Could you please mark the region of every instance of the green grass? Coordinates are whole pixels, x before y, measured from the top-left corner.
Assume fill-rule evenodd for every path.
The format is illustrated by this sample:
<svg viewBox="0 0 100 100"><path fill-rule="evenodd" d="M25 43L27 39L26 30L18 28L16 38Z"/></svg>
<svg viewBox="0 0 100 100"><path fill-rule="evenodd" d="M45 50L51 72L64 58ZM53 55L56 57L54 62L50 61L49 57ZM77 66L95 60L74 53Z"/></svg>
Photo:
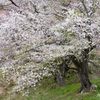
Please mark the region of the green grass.
<svg viewBox="0 0 100 100"><path fill-rule="evenodd" d="M34 88L30 88L29 91L29 96L22 96L22 93L18 93L12 96L11 95L10 93L9 95L6 93L7 94L0 96L3 98L0 98L0 100L96 100L100 100L100 78L92 80L91 82L97 85L98 86L97 90L88 92L89 93L77 93L77 91L80 87L81 84L80 83L78 79L78 75L74 75L73 73L73 75L69 73L69 74L66 75L66 81L67 85L66 86L58 87L57 83L55 82L54 77L45 77L44 80L41 81L41 85L38 85L38 87L36 87L36 91ZM9 99L8 97L9 97L11 98Z"/></svg>
<svg viewBox="0 0 100 100"><path fill-rule="evenodd" d="M80 87L80 83L75 83L60 87L57 87L56 85L58 84L55 84L56 87L55 89L52 89L52 85L54 85L53 82L51 85L49 84L45 86L44 82L48 80L50 79L47 79L43 80L42 85L38 86L37 89L38 90L35 90L32 88L29 89L30 95L27 97L20 95L22 94L18 94L15 96L16 97L10 100L100 100L100 94L99 96L100 92L100 78L98 79L97 79L90 81L98 86L97 90L88 92L89 93L77 93L77 89ZM50 81L46 82L48 83Z"/></svg>

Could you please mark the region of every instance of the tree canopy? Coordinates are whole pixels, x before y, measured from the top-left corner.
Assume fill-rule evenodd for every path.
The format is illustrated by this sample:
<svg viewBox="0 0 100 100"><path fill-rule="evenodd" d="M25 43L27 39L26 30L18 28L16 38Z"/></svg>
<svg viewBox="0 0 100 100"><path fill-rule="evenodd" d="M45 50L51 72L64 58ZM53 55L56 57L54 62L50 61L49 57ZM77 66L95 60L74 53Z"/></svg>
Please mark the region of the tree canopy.
<svg viewBox="0 0 100 100"><path fill-rule="evenodd" d="M62 58L66 57L67 61L71 60L75 65L80 75L81 76L81 72L82 73L86 75L84 76L88 78L87 71L88 58L87 56L90 52L92 50L95 48L100 48L100 16L99 18L100 12L99 13L100 7L100 1L98 0L73 0L69 1L63 0L22 0L12 0L4 0L0 1L1 8L3 12L0 15L0 64L4 78L7 82L9 84L12 79L16 84L14 90L15 91L22 91L22 90L31 86L36 86L36 85L43 77L44 76L48 76L53 74L49 72L51 72L55 73L59 64L61 64L60 60L57 59ZM81 86L83 87L79 90L80 92L84 90L84 85ZM79 78L83 79L80 83L84 83L85 80L82 77ZM89 81L89 79L88 82L84 84L88 87ZM59 60L57 61L57 63L55 59ZM82 63L82 68L81 66Z"/></svg>

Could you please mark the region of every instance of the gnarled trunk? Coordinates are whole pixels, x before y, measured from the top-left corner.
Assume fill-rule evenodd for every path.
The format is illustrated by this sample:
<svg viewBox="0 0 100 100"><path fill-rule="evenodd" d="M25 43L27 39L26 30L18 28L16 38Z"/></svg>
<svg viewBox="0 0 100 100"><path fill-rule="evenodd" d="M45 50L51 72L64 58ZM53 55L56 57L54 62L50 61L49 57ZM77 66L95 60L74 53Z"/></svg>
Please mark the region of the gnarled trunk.
<svg viewBox="0 0 100 100"><path fill-rule="evenodd" d="M88 74L88 70L87 66L83 66L86 64L82 64L80 70L79 68L78 73L80 78L81 84L80 90L79 88L78 92L85 92L89 91L91 86L91 82L90 82Z"/></svg>
<svg viewBox="0 0 100 100"><path fill-rule="evenodd" d="M80 77L81 85L80 89L77 91L80 93L84 92L82 93L87 92L88 92L88 91L97 89L97 85L91 83L89 79L88 72L88 68L86 64L88 63L85 62L83 63L82 63L81 67L78 71L79 77Z"/></svg>
<svg viewBox="0 0 100 100"><path fill-rule="evenodd" d="M84 51L82 51L82 58L79 62L75 56L70 56L72 57L72 61L76 67L80 78L81 84L81 86L79 90L78 91L79 93L86 92L90 90L93 90L97 88L97 86L91 83L89 79L88 72L88 60L87 53Z"/></svg>
<svg viewBox="0 0 100 100"><path fill-rule="evenodd" d="M79 67L78 71L81 83L81 86L78 92L87 92L89 89L90 91L91 83L89 79L88 72L88 59L87 55L85 51L82 51L82 58L80 62L79 61L80 65L80 69Z"/></svg>

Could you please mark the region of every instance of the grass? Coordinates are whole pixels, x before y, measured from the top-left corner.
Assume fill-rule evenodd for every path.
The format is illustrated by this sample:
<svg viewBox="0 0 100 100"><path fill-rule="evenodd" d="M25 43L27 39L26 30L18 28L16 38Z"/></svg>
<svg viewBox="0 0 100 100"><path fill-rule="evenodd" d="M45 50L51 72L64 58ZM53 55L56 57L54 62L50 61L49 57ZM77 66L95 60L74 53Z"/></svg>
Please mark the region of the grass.
<svg viewBox="0 0 100 100"><path fill-rule="evenodd" d="M58 87L57 83L55 82L54 77L50 77L50 78L45 77L43 81L42 79L40 86L39 84L37 88L36 86L36 91L34 88L30 88L29 91L29 95L27 96L22 96L22 93L18 93L13 95L12 94L8 94L9 90L9 89L5 91L5 94L1 96L0 97L1 97L0 100L100 100L100 78L92 80L91 82L97 85L98 86L97 90L88 92L89 93L77 93L77 91L80 87L81 84L80 83L78 77L78 75L70 74L71 73L72 73L70 70L69 74L66 75L66 81L67 85L66 86Z"/></svg>
<svg viewBox="0 0 100 100"><path fill-rule="evenodd" d="M41 85L37 87L37 89L35 90L32 88L29 89L30 95L27 97L21 95L23 94L18 93L20 94L16 94L16 96L12 99L10 100L100 100L100 78L98 79L97 79L90 81L98 86L97 90L91 91L87 93L82 93L78 94L77 91L77 90L80 86L80 83L75 83L60 87L58 87L56 85L58 84L52 83L51 85L49 84L45 86L44 81L47 81L48 80L47 84L49 81L49 79L45 79L43 80ZM52 85L55 85L56 87L55 89L52 89Z"/></svg>
<svg viewBox="0 0 100 100"><path fill-rule="evenodd" d="M77 93L77 89L80 87L80 83L76 83L71 85L67 85L53 90L46 92L42 94L36 94L38 95L34 97L34 95L32 99L29 100L100 100L100 97L96 97L98 96L96 95L100 93L100 79L95 79L97 80L93 80L92 82L98 85L98 89L96 91L92 91L88 93L80 94ZM43 88L42 91L44 90Z"/></svg>
<svg viewBox="0 0 100 100"><path fill-rule="evenodd" d="M30 98L28 96L28 99L25 99L28 100L29 99L30 100L99 100L100 98L100 97L96 97L98 96L96 95L100 93L100 79L96 79L92 81L94 83L98 85L98 89L95 91L90 91L89 93L79 94L78 95L77 90L80 86L80 83L76 83L71 85L67 85L53 90L47 91L44 90L44 88L39 88L38 86L39 90L40 92L41 90L41 94L36 94ZM45 91L43 94L42 91Z"/></svg>

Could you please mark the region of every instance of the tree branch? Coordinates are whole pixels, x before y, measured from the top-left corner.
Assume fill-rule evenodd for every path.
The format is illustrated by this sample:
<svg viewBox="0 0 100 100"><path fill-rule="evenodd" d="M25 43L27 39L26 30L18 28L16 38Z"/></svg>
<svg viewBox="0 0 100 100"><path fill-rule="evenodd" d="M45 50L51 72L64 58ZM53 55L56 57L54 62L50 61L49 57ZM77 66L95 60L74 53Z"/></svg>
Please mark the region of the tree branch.
<svg viewBox="0 0 100 100"><path fill-rule="evenodd" d="M88 17L89 17L88 12L88 10L85 4L84 0L80 0L83 5L84 8Z"/></svg>
<svg viewBox="0 0 100 100"><path fill-rule="evenodd" d="M83 50L87 53L87 54L95 48L96 48L96 45L92 46L88 48Z"/></svg>
<svg viewBox="0 0 100 100"><path fill-rule="evenodd" d="M81 67L80 63L77 58L73 55L69 56L71 59L73 63L76 67L77 69Z"/></svg>
<svg viewBox="0 0 100 100"><path fill-rule="evenodd" d="M16 7L20 7L12 0L10 0L12 4L16 6Z"/></svg>
<svg viewBox="0 0 100 100"><path fill-rule="evenodd" d="M94 63L91 61L87 61L91 63L96 67L100 67L98 66Z"/></svg>
<svg viewBox="0 0 100 100"><path fill-rule="evenodd" d="M77 71L79 69L75 68L67 67L68 69L72 69Z"/></svg>

